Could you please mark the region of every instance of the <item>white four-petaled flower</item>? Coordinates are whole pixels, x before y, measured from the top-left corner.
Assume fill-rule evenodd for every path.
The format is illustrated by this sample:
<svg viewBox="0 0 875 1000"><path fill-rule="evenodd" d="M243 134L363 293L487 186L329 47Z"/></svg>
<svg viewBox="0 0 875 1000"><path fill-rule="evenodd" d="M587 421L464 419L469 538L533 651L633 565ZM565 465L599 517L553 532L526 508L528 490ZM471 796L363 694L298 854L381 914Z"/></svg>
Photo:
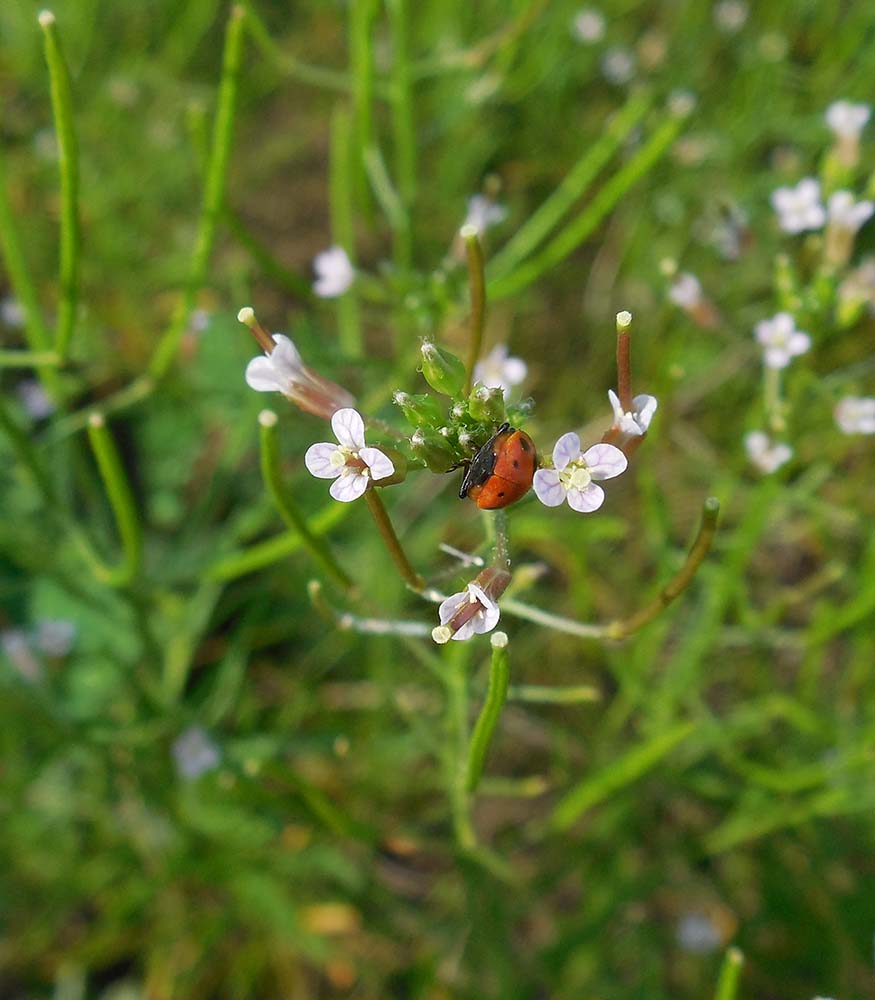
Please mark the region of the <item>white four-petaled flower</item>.
<svg viewBox="0 0 875 1000"><path fill-rule="evenodd" d="M585 513L597 510L604 502L604 490L594 481L611 479L621 474L627 468L627 460L621 449L609 444L599 443L582 452L579 437L576 433L570 432L561 436L555 444L552 455L554 468L540 469L535 473L533 487L538 499L547 506L554 507L566 502L574 510Z"/></svg>
<svg viewBox="0 0 875 1000"><path fill-rule="evenodd" d="M770 319L761 321L755 327L755 338L764 348L764 363L768 368L779 369L786 367L793 357L806 353L811 346L811 338L807 333L797 330L793 316L786 312L780 312Z"/></svg>
<svg viewBox="0 0 875 1000"><path fill-rule="evenodd" d="M471 616L456 630L452 634L451 638L455 640L465 640L476 634L483 634L492 630L496 625L500 616L498 604L490 598L482 588L475 583L467 583L466 589L450 596L441 603L438 610L441 626L446 626L468 608L472 608ZM438 628L435 633L436 641L445 641Z"/></svg>
<svg viewBox="0 0 875 1000"><path fill-rule="evenodd" d="M347 253L341 246L333 246L327 250L320 253L314 258L314 269L316 273L316 280L313 287L315 294L320 297L329 298L338 297L347 291L352 284L355 277L355 272Z"/></svg>
<svg viewBox="0 0 875 1000"><path fill-rule="evenodd" d="M681 308L687 310L695 308L702 301L702 287L697 277L689 272L681 272L674 279L669 289L668 296L671 302Z"/></svg>
<svg viewBox="0 0 875 1000"><path fill-rule="evenodd" d="M869 200L856 201L852 192L845 190L834 191L829 199L827 208L829 224L850 233L856 233L872 216L875 211L875 203Z"/></svg>
<svg viewBox="0 0 875 1000"><path fill-rule="evenodd" d="M831 104L826 110L825 117L828 125L837 138L854 141L858 139L861 132L871 116L871 109L868 105L861 103L855 103L845 100L840 100Z"/></svg>
<svg viewBox="0 0 875 1000"><path fill-rule="evenodd" d="M502 222L506 218L507 210L504 206L497 203L485 195L477 194L470 197L467 202L467 212L461 228L469 227L474 229L478 235L483 235L487 229Z"/></svg>
<svg viewBox="0 0 875 1000"><path fill-rule="evenodd" d="M771 194L771 202L779 217L779 225L785 232L798 233L808 230L815 230L822 227L826 219L826 212L821 202L820 182L813 178L804 178L794 187L780 187Z"/></svg>
<svg viewBox="0 0 875 1000"><path fill-rule="evenodd" d="M475 365L473 373L473 381L489 388L501 387L504 391L505 398L509 393L510 389L524 381L527 374L527 366L523 360L509 355L508 349L505 344L497 344L486 357Z"/></svg>
<svg viewBox="0 0 875 1000"><path fill-rule="evenodd" d="M363 494L372 481L378 481L392 476L395 470L392 461L380 449L365 446L364 423L360 414L354 408L343 408L334 413L331 419L331 424L338 443L318 443L311 446L305 454L305 465L312 475L318 478L334 479L329 491L331 496L338 501L351 502Z"/></svg>
<svg viewBox="0 0 875 1000"><path fill-rule="evenodd" d="M761 473L770 474L776 471L793 457L793 450L788 444L781 442L772 442L766 433L761 431L754 431L747 434L743 440L748 457Z"/></svg>
<svg viewBox="0 0 875 1000"><path fill-rule="evenodd" d="M840 400L836 406L834 412L835 421L840 430L846 434L875 434L875 397L857 397L849 396Z"/></svg>
<svg viewBox="0 0 875 1000"><path fill-rule="evenodd" d="M641 394L633 397L631 411L624 411L618 396L612 389L608 393L614 416L613 428L617 429L625 439L643 436L647 431L658 406L657 398L647 394Z"/></svg>

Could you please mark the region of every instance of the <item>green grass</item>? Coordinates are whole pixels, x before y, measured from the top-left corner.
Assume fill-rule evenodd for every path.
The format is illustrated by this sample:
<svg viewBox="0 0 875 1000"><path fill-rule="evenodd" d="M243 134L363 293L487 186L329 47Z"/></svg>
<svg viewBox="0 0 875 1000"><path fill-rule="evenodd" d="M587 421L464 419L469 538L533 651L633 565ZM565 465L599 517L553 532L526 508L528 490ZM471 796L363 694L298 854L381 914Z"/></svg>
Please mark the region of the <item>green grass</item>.
<svg viewBox="0 0 875 1000"><path fill-rule="evenodd" d="M782 235L768 200L773 189L834 166L822 112L835 99L871 100L875 12L863 1L756 4L736 35L717 29L709 4L605 2L606 39L587 47L570 31L576 3L529 1L317 4L62 0L45 34L29 1L0 3L0 296L19 300L25 323L0 327L0 993L29 998L423 998L856 998L871 992L875 829L875 567L873 437L841 435L831 414L842 395L875 396L872 306L841 313L833 298L849 267L821 268L819 238ZM461 225L469 196L486 191L507 208L507 218L485 234L486 348L503 341L530 365L524 389L538 404L525 426L544 453L570 428L592 444L610 421L606 390L617 385L615 313L632 311L633 390L659 396L654 426L599 512L585 517L525 499L496 524L456 498L458 478L418 470L380 493L411 570L446 595L473 578L440 544L513 564L500 623L508 648L491 650L487 636L436 646L437 603L406 588L364 502L337 504L303 466L305 448L331 436L326 422L246 387L242 372L259 349L235 315L251 304L266 327L292 335L307 364L351 390L369 419L368 442L403 450L409 432L391 392L422 393L420 338L467 358L473 321ZM783 373L777 403L764 385L753 325L789 304L815 344ZM794 459L773 476L759 476L744 457L743 435L786 421ZM312 258L336 242L360 270L353 288L336 302L312 296ZM665 259L697 275L719 318L708 328L669 303ZM174 744L195 726L218 748L219 762L192 781L175 764ZM688 581L684 562L707 496L722 504L713 548ZM606 49L631 47L639 65L628 87L607 83L599 66ZM41 622L74 622L73 647L55 656L36 641ZM864 132L860 162L840 183L873 190L875 142ZM38 378L56 407L51 417L29 416L20 390ZM731 260L714 238L730 211L747 220ZM856 238L852 266L875 249L871 225ZM668 110L678 90L697 95L689 117ZM609 642L603 625L632 620L634 634ZM706 931L698 950L682 937L691 919ZM265 405L278 413L276 427L257 422Z"/></svg>

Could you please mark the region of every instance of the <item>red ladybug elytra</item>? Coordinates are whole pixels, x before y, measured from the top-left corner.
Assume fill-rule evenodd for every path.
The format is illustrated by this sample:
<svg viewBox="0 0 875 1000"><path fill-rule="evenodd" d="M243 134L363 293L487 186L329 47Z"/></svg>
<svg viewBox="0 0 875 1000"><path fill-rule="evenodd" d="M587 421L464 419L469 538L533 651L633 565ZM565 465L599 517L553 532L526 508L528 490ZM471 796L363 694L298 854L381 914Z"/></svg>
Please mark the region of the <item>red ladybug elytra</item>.
<svg viewBox="0 0 875 1000"><path fill-rule="evenodd" d="M468 467L461 484L459 495L461 499L469 497L482 509L498 509L508 506L523 497L531 487L537 464L537 457L534 443L529 435L504 422L489 441L480 448Z"/></svg>

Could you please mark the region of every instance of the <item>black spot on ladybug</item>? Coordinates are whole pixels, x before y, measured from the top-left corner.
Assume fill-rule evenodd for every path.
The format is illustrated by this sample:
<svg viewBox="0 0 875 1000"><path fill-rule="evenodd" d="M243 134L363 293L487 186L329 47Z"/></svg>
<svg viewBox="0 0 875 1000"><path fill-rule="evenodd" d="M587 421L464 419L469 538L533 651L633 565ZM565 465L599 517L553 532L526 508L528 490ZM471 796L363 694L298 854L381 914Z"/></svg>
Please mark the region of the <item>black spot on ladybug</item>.
<svg viewBox="0 0 875 1000"><path fill-rule="evenodd" d="M498 495L499 499L500 498L505 496L505 493L503 492L499 492Z"/></svg>
<svg viewBox="0 0 875 1000"><path fill-rule="evenodd" d="M518 468L519 467L519 463L518 460L514 459L513 462L513 466L514 468Z"/></svg>
<svg viewBox="0 0 875 1000"><path fill-rule="evenodd" d="M526 451L530 451L530 446L524 438L520 438L519 443L522 450Z"/></svg>

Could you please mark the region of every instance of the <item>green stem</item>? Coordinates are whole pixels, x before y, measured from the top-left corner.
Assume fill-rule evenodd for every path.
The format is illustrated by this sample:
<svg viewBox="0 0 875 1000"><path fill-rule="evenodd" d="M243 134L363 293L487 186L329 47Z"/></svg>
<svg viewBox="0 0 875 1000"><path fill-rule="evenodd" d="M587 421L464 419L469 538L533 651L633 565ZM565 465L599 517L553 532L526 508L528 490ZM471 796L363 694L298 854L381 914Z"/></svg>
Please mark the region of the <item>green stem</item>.
<svg viewBox="0 0 875 1000"><path fill-rule="evenodd" d="M330 187L330 205L333 242L345 250L354 267L357 259L355 240L353 194L355 179L352 154L352 121L348 110L339 104L335 109L331 122ZM364 349L358 303L358 292L354 282L352 287L338 299L338 316L340 345L345 354L354 357L363 357Z"/></svg>
<svg viewBox="0 0 875 1000"><path fill-rule="evenodd" d="M466 369L466 378L463 393L466 397L472 389L474 368L481 354L486 312L486 293L483 249L476 228L465 226L461 232L466 248L471 306L468 353Z"/></svg>
<svg viewBox="0 0 875 1000"><path fill-rule="evenodd" d="M5 368L56 367L62 362L59 356L55 351L42 351L10 350L8 351L0 351L0 369Z"/></svg>
<svg viewBox="0 0 875 1000"><path fill-rule="evenodd" d="M764 407L769 428L772 433L781 435L786 429L786 423L784 418L781 388L781 370L770 366L764 366L764 389Z"/></svg>
<svg viewBox="0 0 875 1000"><path fill-rule="evenodd" d="M470 799L466 785L467 775L466 763L468 758L468 699L466 669L467 650L464 643L454 643L445 675L447 695L449 738L446 754L447 779L452 811L454 833L457 846L466 853L476 849L476 835L471 822L470 811Z"/></svg>
<svg viewBox="0 0 875 1000"><path fill-rule="evenodd" d="M364 495L371 514L387 549L404 581L416 592L421 592L425 586L425 581L412 567L395 532L377 489L369 488Z"/></svg>
<svg viewBox="0 0 875 1000"><path fill-rule="evenodd" d="M122 548L122 559L118 565L100 573L106 583L116 587L125 585L131 582L140 569L142 553L142 534L133 496L117 450L102 413L93 412L88 425L88 437L115 520Z"/></svg>
<svg viewBox="0 0 875 1000"><path fill-rule="evenodd" d="M222 214L222 218L230 233L250 255L261 270L262 274L290 295L299 300L310 301L314 297L308 280L283 265L264 244L253 235L238 214L226 205Z"/></svg>
<svg viewBox="0 0 875 1000"><path fill-rule="evenodd" d="M394 139L395 169L400 196L406 208L410 210L416 197L416 145L408 41L409 30L407 0L386 0L392 39L393 53L391 83L391 108Z"/></svg>
<svg viewBox="0 0 875 1000"><path fill-rule="evenodd" d="M79 165L77 140L73 120L73 105L69 69L61 46L54 15L44 10L38 17L43 30L45 58L49 69L53 113L59 149L60 189L61 198L59 279L60 287L60 300L55 345L62 362L68 355L75 325L79 290L80 257L79 194Z"/></svg>
<svg viewBox="0 0 875 1000"><path fill-rule="evenodd" d="M373 23L377 12L377 0L356 0L349 6L349 48L355 142L354 148L363 153L372 146L374 139L372 106L374 87L374 70L372 46ZM355 173L355 183L361 208L367 213L368 199L363 162L359 161Z"/></svg>
<svg viewBox="0 0 875 1000"><path fill-rule="evenodd" d="M727 951L721 967L715 994L715 1000L736 1000L740 977L744 962L744 954L736 947L730 947Z"/></svg>
<svg viewBox="0 0 875 1000"><path fill-rule="evenodd" d="M352 590L355 584L339 564L325 542L311 531L285 485L280 468L276 413L264 409L259 416L261 456L261 469L263 480L273 502L285 523L299 533L303 545L318 564L323 567L344 590Z"/></svg>
<svg viewBox="0 0 875 1000"><path fill-rule="evenodd" d="M393 186L382 153L375 144L364 150L364 159L367 175L376 198L389 223L393 238L393 262L401 273L409 269L412 255L412 249L409 216L401 198Z"/></svg>
<svg viewBox="0 0 875 1000"><path fill-rule="evenodd" d="M601 700L602 695L599 689L591 685L561 686L518 685L508 687L508 700L536 704L561 705L584 703L589 703Z"/></svg>
<svg viewBox="0 0 875 1000"><path fill-rule="evenodd" d="M235 5L231 11L226 30L221 78L203 201L185 291L168 328L162 335L148 367L149 375L157 379L162 378L170 368L195 305L197 294L205 281L218 223L224 204L227 173L231 150L240 77L243 31L245 16L243 6Z"/></svg>
<svg viewBox="0 0 875 1000"><path fill-rule="evenodd" d="M491 636L492 653L488 686L486 698L474 728L469 747L466 774L466 790L470 793L475 791L483 773L489 749L507 696L509 679L509 658L507 648L507 635L501 631Z"/></svg>

